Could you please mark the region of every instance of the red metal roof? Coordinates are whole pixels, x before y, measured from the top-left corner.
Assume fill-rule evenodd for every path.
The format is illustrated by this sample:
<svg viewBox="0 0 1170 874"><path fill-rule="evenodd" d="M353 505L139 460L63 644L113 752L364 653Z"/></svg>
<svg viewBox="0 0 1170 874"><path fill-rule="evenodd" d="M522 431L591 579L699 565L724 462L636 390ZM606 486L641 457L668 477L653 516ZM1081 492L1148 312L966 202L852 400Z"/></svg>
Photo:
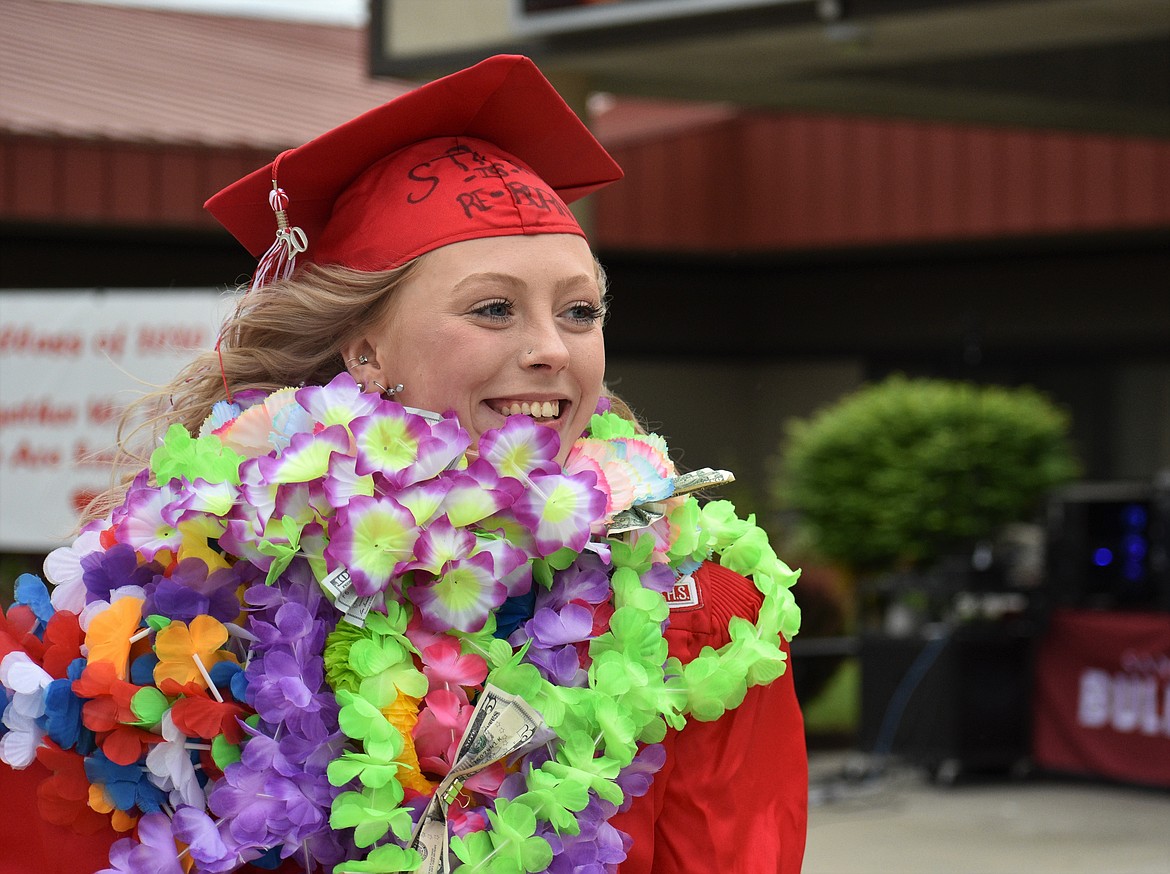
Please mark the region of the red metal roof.
<svg viewBox="0 0 1170 874"><path fill-rule="evenodd" d="M0 129L9 133L151 142L280 149L300 143L408 89L408 83L370 79L366 70L366 35L363 28L206 15L47 0L4 0L0 38Z"/></svg>

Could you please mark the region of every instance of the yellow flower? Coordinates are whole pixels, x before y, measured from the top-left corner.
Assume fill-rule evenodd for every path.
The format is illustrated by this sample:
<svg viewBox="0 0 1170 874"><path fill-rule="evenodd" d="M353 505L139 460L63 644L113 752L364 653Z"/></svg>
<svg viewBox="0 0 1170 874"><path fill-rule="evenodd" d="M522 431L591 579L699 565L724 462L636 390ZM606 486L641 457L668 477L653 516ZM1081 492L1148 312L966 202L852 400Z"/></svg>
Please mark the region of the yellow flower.
<svg viewBox="0 0 1170 874"><path fill-rule="evenodd" d="M400 693L393 702L382 710L383 715L400 733L404 741L403 749L398 759L401 766L396 777L403 787L428 794L432 793L437 785L423 776L413 740L413 730L418 721L420 699Z"/></svg>
<svg viewBox="0 0 1170 874"><path fill-rule="evenodd" d="M137 631L141 622L144 600L132 597L122 597L91 619L86 635L87 657L90 663L104 661L114 665L118 679L127 680L130 648L130 639Z"/></svg>
<svg viewBox="0 0 1170 874"><path fill-rule="evenodd" d="M179 562L192 556L201 559L207 567L209 575L217 570L229 567L229 563L223 555L210 547L208 538L216 538L223 534L226 526L216 520L201 519L182 522L177 526L182 536L177 558Z"/></svg>
<svg viewBox="0 0 1170 874"><path fill-rule="evenodd" d="M104 786L99 784L91 784L88 789L88 806L98 813L111 813L114 809L113 803L106 794Z"/></svg>
<svg viewBox="0 0 1170 874"><path fill-rule="evenodd" d="M228 638L228 632L222 623L208 615L195 616L190 625L181 621L172 622L157 633L155 641L155 652L159 659L154 671L155 684L161 684L164 679L171 679L182 685L194 682L203 687L208 685L195 661L197 656L205 670L209 672L218 662L227 660L238 663L236 656L221 649Z"/></svg>
<svg viewBox="0 0 1170 874"><path fill-rule="evenodd" d="M129 832L134 828L138 821L138 817L130 812L119 810L114 810L111 815L111 825L114 830L121 833Z"/></svg>

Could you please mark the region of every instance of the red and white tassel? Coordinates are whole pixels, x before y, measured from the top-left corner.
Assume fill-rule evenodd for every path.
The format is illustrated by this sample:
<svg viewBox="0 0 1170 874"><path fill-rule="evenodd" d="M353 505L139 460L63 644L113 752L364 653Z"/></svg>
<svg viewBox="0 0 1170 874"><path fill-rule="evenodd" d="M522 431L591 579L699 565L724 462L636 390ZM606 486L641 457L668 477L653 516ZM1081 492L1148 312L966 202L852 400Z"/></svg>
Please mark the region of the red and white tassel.
<svg viewBox="0 0 1170 874"><path fill-rule="evenodd" d="M250 290L256 290L274 281L286 279L291 275L295 267L297 255L307 249L308 242L305 232L299 227L289 225L286 209L289 198L273 179L273 189L268 195L269 204L274 212L277 224L276 236L272 244L259 261L251 283Z"/></svg>
<svg viewBox="0 0 1170 874"><path fill-rule="evenodd" d="M297 255L307 250L307 234L299 227L290 227L286 211L289 199L284 190L279 187L276 177L276 168L283 154L275 160L273 167L273 189L268 195L269 204L275 214L277 229L274 241L259 261L250 284L249 292L261 288L274 281L286 279L291 276L295 268ZM223 360L222 344L224 337L222 331L215 345L226 396L229 402L234 401Z"/></svg>

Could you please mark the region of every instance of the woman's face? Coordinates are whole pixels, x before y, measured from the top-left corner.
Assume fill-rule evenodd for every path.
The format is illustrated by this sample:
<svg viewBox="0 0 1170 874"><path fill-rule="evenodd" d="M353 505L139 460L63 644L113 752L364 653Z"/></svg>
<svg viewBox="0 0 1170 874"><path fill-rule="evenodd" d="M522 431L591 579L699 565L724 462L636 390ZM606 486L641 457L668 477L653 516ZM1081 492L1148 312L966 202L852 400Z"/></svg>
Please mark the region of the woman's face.
<svg viewBox="0 0 1170 874"><path fill-rule="evenodd" d="M508 415L526 415L558 433L561 447L557 461L563 462L574 440L583 433L601 394L605 363L602 324L604 307L591 252L583 238L568 233L474 239L450 244L423 255L417 271L396 291L380 324L358 342L364 346L343 350L347 359L365 353L387 387L400 383L405 387L394 398L406 405L440 412L453 411L476 443L483 432L503 426Z"/></svg>

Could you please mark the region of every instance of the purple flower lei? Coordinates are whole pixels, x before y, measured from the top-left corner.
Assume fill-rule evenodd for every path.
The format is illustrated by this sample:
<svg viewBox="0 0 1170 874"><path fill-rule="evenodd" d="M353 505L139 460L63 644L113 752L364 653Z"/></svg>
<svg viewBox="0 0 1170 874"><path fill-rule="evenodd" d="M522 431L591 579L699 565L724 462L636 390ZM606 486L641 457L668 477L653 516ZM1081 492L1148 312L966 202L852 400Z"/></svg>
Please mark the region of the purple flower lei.
<svg viewBox="0 0 1170 874"><path fill-rule="evenodd" d="M626 840L607 820L647 790L664 757L657 741L668 726L682 727L684 709L712 719L738 694L734 685L699 691L698 678L720 676L710 661L684 667L666 660L664 589L713 549L729 556L758 529L724 512L701 520L694 499L671 498L661 519L623 539L604 539L606 520L623 507L669 496L671 470L659 438L637 436L612 415L574 450L564 472L554 465L555 436L521 416L480 439L478 460L466 463L467 435L449 418L430 425L397 405L360 393L344 373L327 386L283 391L217 410L198 439L172 429L147 470L136 478L122 507L50 562L62 580L60 604L88 602L81 620L92 636L105 616L121 598L140 598L143 621L124 643L135 667L130 686L133 726L170 725L167 742L187 746L166 776L152 768L140 791L126 791L112 768L89 769L139 822L137 838L117 842L108 871L172 870L168 847L181 840L199 872L227 872L262 857L296 859L308 870L408 870L413 864L409 839L436 779L450 766L456 740L486 679L535 704L561 740L470 778L450 815L454 854L473 869L503 850L516 853L516 871L611 871L625 856ZM768 681L776 663L770 639L796 630L781 601L771 624L727 655L753 683ZM45 687L46 724L65 741L88 700L63 692L92 666L81 659ZM763 544L736 568L772 583L782 569ZM187 647L205 681L166 686L175 669L175 646ZM504 601L525 605L506 643L492 635ZM183 755L203 760L202 792L182 788ZM220 711L250 716L242 732L215 729ZM378 711L395 699L417 701L416 717ZM354 604L371 595L374 609L364 630ZM101 732L75 752L84 755L112 740ZM355 804L384 813L351 821ZM119 650L110 622L105 652ZM778 590L758 581L767 602ZM378 704L363 717L359 699ZM353 591L328 586L348 578Z"/></svg>

